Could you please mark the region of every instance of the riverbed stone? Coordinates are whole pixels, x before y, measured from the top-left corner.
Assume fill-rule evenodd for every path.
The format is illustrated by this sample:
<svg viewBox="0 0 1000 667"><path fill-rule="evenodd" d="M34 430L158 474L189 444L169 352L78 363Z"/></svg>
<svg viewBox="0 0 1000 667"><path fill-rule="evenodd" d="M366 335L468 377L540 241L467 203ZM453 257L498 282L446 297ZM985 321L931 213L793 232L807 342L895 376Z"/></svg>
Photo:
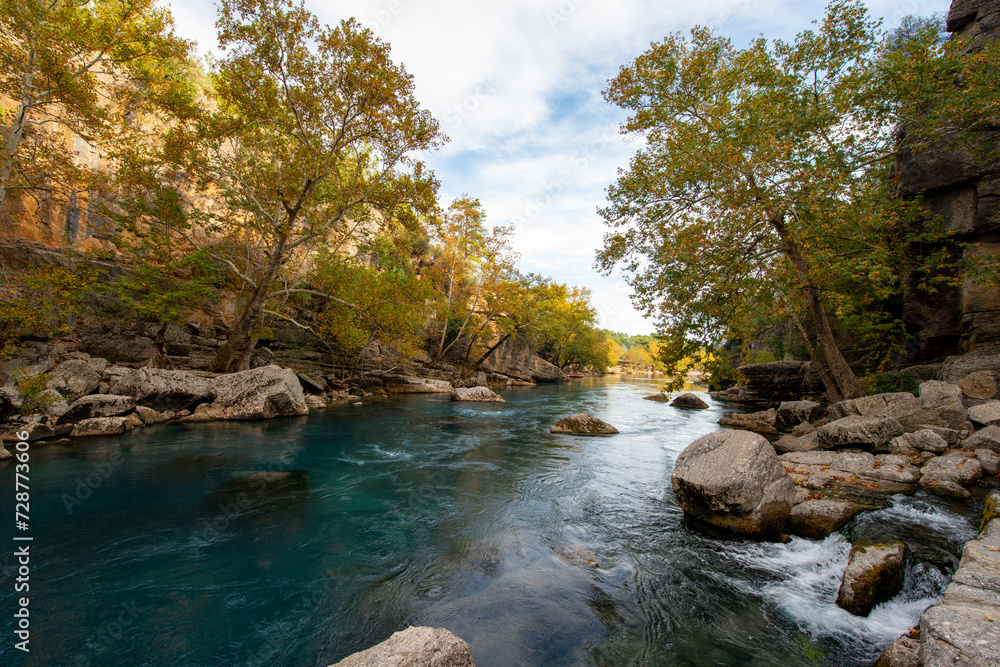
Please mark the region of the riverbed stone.
<svg viewBox="0 0 1000 667"><path fill-rule="evenodd" d="M59 418L57 424L67 424L74 423L87 419L105 417L116 417L132 412L135 406L134 398L127 396L110 394L106 395L94 394L78 398Z"/></svg>
<svg viewBox="0 0 1000 667"><path fill-rule="evenodd" d="M148 368L132 369L121 367L111 367L104 372L112 393L131 396L138 405L143 405L160 411L171 410L190 409L198 404L214 400L216 392L209 380L185 371Z"/></svg>
<svg viewBox="0 0 1000 667"><path fill-rule="evenodd" d="M891 544L861 545L853 545L838 594L836 604L853 614L866 617L874 607L893 598L900 591L903 581L906 546L901 541Z"/></svg>
<svg viewBox="0 0 1000 667"><path fill-rule="evenodd" d="M568 417L561 420L551 427L550 432L556 434L599 435L609 435L618 434L619 430L613 426L585 412Z"/></svg>
<svg viewBox="0 0 1000 667"><path fill-rule="evenodd" d="M744 431L723 430L706 435L690 444L677 458L671 478L673 491L678 503L685 513L740 535L773 540L783 531L795 494L795 487L768 441L760 435Z"/></svg>
<svg viewBox="0 0 1000 667"><path fill-rule="evenodd" d="M674 399L670 404L671 406L680 408L695 409L707 409L711 406L691 392L682 394Z"/></svg>
<svg viewBox="0 0 1000 667"><path fill-rule="evenodd" d="M669 396L663 392L658 393L654 394L643 397L644 400L648 400L658 402L670 402Z"/></svg>
<svg viewBox="0 0 1000 667"><path fill-rule="evenodd" d="M228 507L234 512L238 513L257 506L275 501L299 499L303 497L308 489L308 473L304 470L293 470L289 471L258 471L245 474L227 481L216 487L207 497L208 506Z"/></svg>
<svg viewBox="0 0 1000 667"><path fill-rule="evenodd" d="M445 380L430 379L407 375L394 374L383 376L386 393L395 394L450 393L454 388L451 383Z"/></svg>
<svg viewBox="0 0 1000 667"><path fill-rule="evenodd" d="M113 435L119 434L125 431L126 427L127 417L121 416L114 417L97 417L81 420L75 424L70 434L72 438L83 437Z"/></svg>
<svg viewBox="0 0 1000 667"><path fill-rule="evenodd" d="M802 400L803 401L788 401L780 403L776 413L777 424L778 428L785 429L792 428L800 424L813 422L821 417L822 413L822 406L819 402Z"/></svg>
<svg viewBox="0 0 1000 667"><path fill-rule="evenodd" d="M893 438L903 434L904 430L900 422L893 418L857 416L847 416L817 428L818 439L820 446L826 449L834 449L848 447L859 447L872 450L883 449Z"/></svg>
<svg viewBox="0 0 1000 667"><path fill-rule="evenodd" d="M895 437L891 440L889 445L890 451L900 451L913 450L931 452L937 454L943 453L948 447L948 442L937 433L930 429L921 429L921 430Z"/></svg>
<svg viewBox="0 0 1000 667"><path fill-rule="evenodd" d="M970 419L976 424L983 426L995 426L1000 425L1000 401L993 400L980 405L969 408L968 413Z"/></svg>
<svg viewBox="0 0 1000 667"><path fill-rule="evenodd" d="M506 403L504 399L487 387L481 386L464 388L457 388L452 391L450 395L450 400L462 402L489 402Z"/></svg>
<svg viewBox="0 0 1000 667"><path fill-rule="evenodd" d="M64 361L51 371L46 379L46 388L56 391L69 402L73 402L83 396L96 392L99 387L103 373L108 364L107 360L96 358L92 358L84 360L72 359Z"/></svg>
<svg viewBox="0 0 1000 667"><path fill-rule="evenodd" d="M845 500L820 498L822 499L807 500L792 507L788 518L787 529L790 534L816 539L823 539L844 526L855 516L866 508L862 505Z"/></svg>
<svg viewBox="0 0 1000 667"><path fill-rule="evenodd" d="M773 443L775 450L782 453L789 452L801 452L814 451L820 449L818 437L815 431L801 436L796 436L792 434L786 434Z"/></svg>
<svg viewBox="0 0 1000 667"><path fill-rule="evenodd" d="M981 466L985 474L996 475L1000 467L1000 455L989 449L977 449L974 453Z"/></svg>
<svg viewBox="0 0 1000 667"><path fill-rule="evenodd" d="M970 399L985 401L1000 398L1000 374L993 370L983 370L974 372L959 380L958 385L962 390L964 396Z"/></svg>
<svg viewBox="0 0 1000 667"><path fill-rule="evenodd" d="M267 419L279 416L306 415L308 411L303 390L294 371L273 365L219 376L210 381L216 395L209 414L215 419L228 420L244 420Z"/></svg>
<svg viewBox="0 0 1000 667"><path fill-rule="evenodd" d="M969 485L980 479L982 475L982 467L975 455L966 452L958 451L935 457L927 461L921 471L920 486L937 495L962 499L970 497L969 493L964 487Z"/></svg>
<svg viewBox="0 0 1000 667"><path fill-rule="evenodd" d="M880 656L874 667L921 667L920 658L920 642L918 638L907 635L903 635L891 644Z"/></svg>
<svg viewBox="0 0 1000 667"><path fill-rule="evenodd" d="M969 415L964 405L962 390L958 385L941 381L932 380L919 384L920 400L924 414L921 423L941 426L959 431L972 432L973 428L969 419Z"/></svg>
<svg viewBox="0 0 1000 667"><path fill-rule="evenodd" d="M475 667L468 644L444 628L418 627L410 627L405 630L394 633L389 639L373 647L350 656L330 667Z"/></svg>
<svg viewBox="0 0 1000 667"><path fill-rule="evenodd" d="M167 422L171 418L165 414L145 406L136 406L135 410L135 414L142 420L145 425L153 425Z"/></svg>
<svg viewBox="0 0 1000 667"><path fill-rule="evenodd" d="M980 430L960 442L960 448L974 450L984 448L1000 453L1000 426L993 425Z"/></svg>

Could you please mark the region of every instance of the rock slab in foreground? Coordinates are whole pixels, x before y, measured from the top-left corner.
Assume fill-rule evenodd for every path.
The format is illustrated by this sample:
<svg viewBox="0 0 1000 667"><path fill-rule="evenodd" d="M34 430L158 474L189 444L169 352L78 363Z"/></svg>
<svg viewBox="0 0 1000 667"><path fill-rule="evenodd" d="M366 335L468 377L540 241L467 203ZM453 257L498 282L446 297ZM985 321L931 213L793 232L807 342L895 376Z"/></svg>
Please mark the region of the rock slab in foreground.
<svg viewBox="0 0 1000 667"><path fill-rule="evenodd" d="M268 419L279 416L308 415L304 393L295 372L290 369L282 369L274 364L250 370L218 376L211 381L216 397L208 414L214 419L241 420Z"/></svg>
<svg viewBox="0 0 1000 667"><path fill-rule="evenodd" d="M618 434L619 430L611 425L585 412L559 420L555 425L551 427L550 432L556 434L597 435L609 435Z"/></svg>
<svg viewBox="0 0 1000 667"><path fill-rule="evenodd" d="M837 605L851 613L860 616L867 616L875 606L891 599L897 594L902 585L904 572L905 544L898 542L891 544L860 546L856 545L852 547L837 599Z"/></svg>
<svg viewBox="0 0 1000 667"><path fill-rule="evenodd" d="M674 399L670 404L671 406L680 408L697 409L708 409L710 406L696 395L692 393L685 393Z"/></svg>
<svg viewBox="0 0 1000 667"><path fill-rule="evenodd" d="M451 401L472 402L492 402L505 403L505 400L487 387L478 386L469 388L457 388L452 391L450 397Z"/></svg>
<svg viewBox="0 0 1000 667"><path fill-rule="evenodd" d="M672 476L672 488L678 503L685 513L738 534L765 539L777 538L784 529L795 495L794 483L783 467L770 443L760 435L744 431L723 430L707 435L691 443L678 457Z"/></svg>
<svg viewBox="0 0 1000 667"><path fill-rule="evenodd" d="M468 644L447 630L441 628L419 627L411 627L395 633L389 639L371 648L352 655L330 667L475 667Z"/></svg>

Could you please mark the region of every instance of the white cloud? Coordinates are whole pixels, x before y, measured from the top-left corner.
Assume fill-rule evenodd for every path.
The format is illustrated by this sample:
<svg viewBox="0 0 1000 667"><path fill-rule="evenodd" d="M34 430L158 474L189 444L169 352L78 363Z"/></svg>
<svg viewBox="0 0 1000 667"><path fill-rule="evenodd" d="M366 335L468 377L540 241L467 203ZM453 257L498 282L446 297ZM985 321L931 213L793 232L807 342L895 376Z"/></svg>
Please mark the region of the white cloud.
<svg viewBox="0 0 1000 667"><path fill-rule="evenodd" d="M619 278L600 277L591 267L605 230L595 209L604 202L604 191L640 144L623 142L615 133L622 114L604 104L600 92L621 67L667 34L704 24L742 44L760 32L771 38L789 39L823 15L825 2L778 0L702 0L696 3L641 0L507 0L498 3L449 0L346 0L328 4L307 0L307 5L329 25L352 15L392 45L393 57L414 76L419 100L438 118L452 143L426 158L441 179L443 203L465 192L481 199L492 223L518 222L515 242L526 270L545 273L560 281L591 286L603 326L631 333L647 333L654 328L628 305L628 286ZM214 49L214 9L198 0L171 0L180 33ZM948 9L947 0L895 2L888 0L869 0L871 11L892 26L905 14L927 14Z"/></svg>

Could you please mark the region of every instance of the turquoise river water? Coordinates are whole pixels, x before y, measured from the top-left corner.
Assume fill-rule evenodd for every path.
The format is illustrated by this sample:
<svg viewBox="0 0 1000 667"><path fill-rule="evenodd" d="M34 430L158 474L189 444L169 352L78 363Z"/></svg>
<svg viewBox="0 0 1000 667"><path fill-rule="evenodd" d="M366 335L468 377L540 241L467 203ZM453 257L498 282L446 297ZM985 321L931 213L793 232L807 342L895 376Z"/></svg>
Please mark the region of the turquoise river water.
<svg viewBox="0 0 1000 667"><path fill-rule="evenodd" d="M669 488L673 461L687 444L716 428L724 407L689 412L640 398L659 388L652 380L589 380L502 392L508 404L451 403L446 395L400 398L314 412L308 417L261 422L163 426L117 437L32 448L31 463L31 652L14 649L14 547L4 547L0 663L7 665L260 665L325 667L410 625L444 626L469 642L477 665L868 665L941 594L965 541L973 535L974 507L917 497L895 497L887 508L856 518L846 533L853 538L905 539L911 547L904 592L865 618L855 618L833 604L850 544L839 534L822 541L795 538L788 544L759 544L727 537L683 517ZM245 472L302 469L309 488L248 503L210 492ZM620 428L619 436L595 438L550 435L547 430L558 418L586 410ZM13 515L14 468L9 462L0 466L4 516ZM12 526L1 535L10 546Z"/></svg>

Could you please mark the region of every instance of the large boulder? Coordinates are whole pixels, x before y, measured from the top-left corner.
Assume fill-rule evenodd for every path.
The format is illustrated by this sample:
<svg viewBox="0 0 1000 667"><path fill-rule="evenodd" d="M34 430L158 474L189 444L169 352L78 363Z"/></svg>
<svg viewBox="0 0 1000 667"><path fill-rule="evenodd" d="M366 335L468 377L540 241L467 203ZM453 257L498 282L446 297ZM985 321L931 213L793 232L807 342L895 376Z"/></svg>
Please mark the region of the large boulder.
<svg viewBox="0 0 1000 667"><path fill-rule="evenodd" d="M820 498L813 500L807 500L792 507L788 518L787 527L789 533L815 539L822 539L845 526L853 517L865 509L862 505L849 501L837 499Z"/></svg>
<svg viewBox="0 0 1000 667"><path fill-rule="evenodd" d="M678 456L671 478L673 491L679 505L685 513L738 534L763 539L775 539L782 533L795 496L795 487L768 441L759 435L743 431L724 430L709 434L693 442Z"/></svg>
<svg viewBox="0 0 1000 667"><path fill-rule="evenodd" d="M961 441L960 446L964 449L974 450L982 448L990 449L995 452L1000 452L1000 426L989 426L976 432L967 438Z"/></svg>
<svg viewBox="0 0 1000 667"><path fill-rule="evenodd" d="M46 380L46 388L57 392L70 403L81 397L96 392L101 382L103 373L108 364L107 360L96 358L84 359L69 359L63 362L50 372Z"/></svg>
<svg viewBox="0 0 1000 667"><path fill-rule="evenodd" d="M894 452L906 452L910 450L924 451L939 454L944 452L948 447L948 442L940 435L933 430L929 429L923 429L912 433L908 433L894 438L890 441L890 450Z"/></svg>
<svg viewBox="0 0 1000 667"><path fill-rule="evenodd" d="M969 408L968 415L972 422L981 426L993 426L1000 425L1000 401L992 400L983 404Z"/></svg>
<svg viewBox="0 0 1000 667"><path fill-rule="evenodd" d="M880 394L842 401L830 406L828 410L828 415L831 421L836 421L847 417L854 416L889 419L895 419L907 431L917 430L918 426L926 422L923 412L923 407L918 397L908 392L897 392Z"/></svg>
<svg viewBox="0 0 1000 667"><path fill-rule="evenodd" d="M450 397L451 401L472 402L497 402L502 403L506 402L503 398L488 388L480 386L466 388L457 388L452 391Z"/></svg>
<svg viewBox="0 0 1000 667"><path fill-rule="evenodd" d="M833 449L847 447L859 447L872 450L883 449L894 438L904 433L904 429L896 419L879 417L848 416L826 424L817 429L818 442L824 449Z"/></svg>
<svg viewBox="0 0 1000 667"><path fill-rule="evenodd" d="M693 409L708 409L710 406L696 395L689 392L677 397L669 404L674 407Z"/></svg>
<svg viewBox="0 0 1000 667"><path fill-rule="evenodd" d="M820 418L822 414L822 406L819 402L801 400L799 401L786 401L781 403L776 413L776 419L778 428L785 429L789 429L794 427L801 423L810 423Z"/></svg>
<svg viewBox="0 0 1000 667"><path fill-rule="evenodd" d="M172 370L146 368L134 369L115 367L107 371L106 375L109 379L110 392L133 397L138 405L143 405L159 411L189 409L201 403L214 401L216 395L216 391L210 381L188 372Z"/></svg>
<svg viewBox="0 0 1000 667"><path fill-rule="evenodd" d="M1000 371L1000 355L966 355L962 356L948 357L943 364L940 373L940 380L951 383L956 383L973 373L981 371Z"/></svg>
<svg viewBox="0 0 1000 667"><path fill-rule="evenodd" d="M383 376L384 385L386 392L392 394L451 393L454 388L449 381L430 379L413 376L396 374Z"/></svg>
<svg viewBox="0 0 1000 667"><path fill-rule="evenodd" d="M982 476L982 466L974 454L958 451L935 457L927 461L921 470L920 486L937 495L962 499L969 498L970 494L964 487L978 481Z"/></svg>
<svg viewBox="0 0 1000 667"><path fill-rule="evenodd" d="M925 414L924 424L932 424L960 431L972 432L973 428L964 404L962 390L957 384L931 380L920 384L919 388L921 404Z"/></svg>
<svg viewBox="0 0 1000 667"><path fill-rule="evenodd" d="M115 435L123 433L126 429L128 417L118 416L116 417L98 417L85 419L76 423L70 434L71 437L81 437Z"/></svg>
<svg viewBox="0 0 1000 667"><path fill-rule="evenodd" d="M132 397L112 394L95 394L81 397L71 404L66 412L61 415L58 420L59 424L75 423L83 420L104 417L114 417L124 415L132 412L136 404Z"/></svg>
<svg viewBox="0 0 1000 667"><path fill-rule="evenodd" d="M235 420L268 419L281 416L306 415L308 411L303 390L294 371L273 365L219 376L210 381L216 397L208 413L212 419Z"/></svg>
<svg viewBox="0 0 1000 667"><path fill-rule="evenodd" d="M901 541L892 544L874 545L856 545L852 547L837 598L837 605L855 615L867 616L874 607L893 598L899 591L903 582L906 547Z"/></svg>
<svg viewBox="0 0 1000 667"><path fill-rule="evenodd" d="M618 434L619 430L611 425L585 412L559 420L556 424L551 427L550 432L556 434L595 435L609 435Z"/></svg>
<svg viewBox="0 0 1000 667"><path fill-rule="evenodd" d="M957 382L965 397L974 401L985 401L1000 398L1000 373L991 370L975 371Z"/></svg>
<svg viewBox="0 0 1000 667"><path fill-rule="evenodd" d="M13 387L0 387L0 422L4 421L9 417L17 413L23 404L23 397L19 391Z"/></svg>
<svg viewBox="0 0 1000 667"><path fill-rule="evenodd" d="M405 630L394 633L389 639L373 647L350 656L330 667L475 667L469 645L446 629L425 627L410 627Z"/></svg>
<svg viewBox="0 0 1000 667"><path fill-rule="evenodd" d="M815 430L804 435L798 436L791 434L784 435L773 443L775 450L782 453L791 452L806 452L820 450L818 435Z"/></svg>
<svg viewBox="0 0 1000 667"><path fill-rule="evenodd" d="M654 394L643 397L644 400L648 400L656 402L670 402L669 396L663 392L658 393Z"/></svg>

